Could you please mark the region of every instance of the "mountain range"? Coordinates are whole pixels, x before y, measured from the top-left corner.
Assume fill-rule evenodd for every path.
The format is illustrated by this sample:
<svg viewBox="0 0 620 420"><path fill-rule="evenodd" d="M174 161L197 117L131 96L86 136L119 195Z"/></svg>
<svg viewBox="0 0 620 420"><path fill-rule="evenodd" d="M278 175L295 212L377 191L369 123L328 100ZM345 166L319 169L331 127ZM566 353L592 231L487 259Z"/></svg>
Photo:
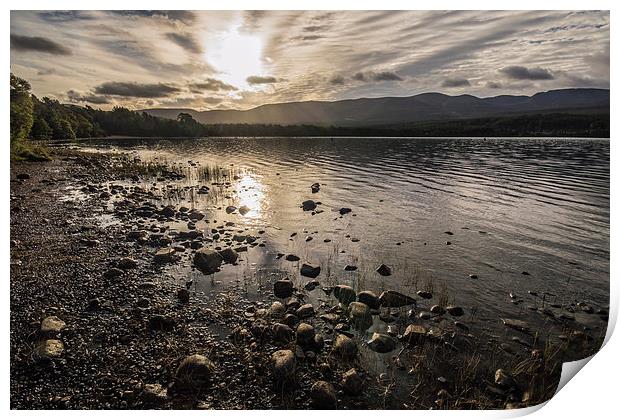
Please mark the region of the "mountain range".
<svg viewBox="0 0 620 420"><path fill-rule="evenodd" d="M575 88L546 91L529 96L504 95L482 98L470 95L452 96L440 93L425 93L407 97L364 98L334 101L311 101L268 104L245 110L216 110L200 111L184 108L159 108L141 110L154 116L175 120L179 113L188 113L199 122L207 124L266 124L297 125L301 124L347 126L380 126L425 121L434 121L491 117L539 113L609 113L610 101L609 89Z"/></svg>

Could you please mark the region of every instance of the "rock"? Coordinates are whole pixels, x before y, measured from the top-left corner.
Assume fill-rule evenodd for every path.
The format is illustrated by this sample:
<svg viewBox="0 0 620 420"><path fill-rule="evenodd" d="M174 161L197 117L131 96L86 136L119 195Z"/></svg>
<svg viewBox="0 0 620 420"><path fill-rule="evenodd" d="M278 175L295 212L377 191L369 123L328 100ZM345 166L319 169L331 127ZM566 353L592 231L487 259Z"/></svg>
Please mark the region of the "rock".
<svg viewBox="0 0 620 420"><path fill-rule="evenodd" d="M469 277L472 279L478 279L478 275L474 274L470 274Z"/></svg>
<svg viewBox="0 0 620 420"><path fill-rule="evenodd" d="M316 351L320 351L324 348L324 344L325 344L323 336L320 334L315 334L313 341L313 345Z"/></svg>
<svg viewBox="0 0 620 420"><path fill-rule="evenodd" d="M176 213L176 211L173 206L166 206L161 210L161 214L166 217L173 217Z"/></svg>
<svg viewBox="0 0 620 420"><path fill-rule="evenodd" d="M109 279L113 279L122 276L124 273L124 271L118 268L110 268L103 274L104 278Z"/></svg>
<svg viewBox="0 0 620 420"><path fill-rule="evenodd" d="M523 321L514 319L502 319L502 323L503 322L505 326L509 327L527 334L531 334L531 331L527 323Z"/></svg>
<svg viewBox="0 0 620 420"><path fill-rule="evenodd" d="M419 311L418 317L423 320L427 320L431 319L432 315L430 312L422 311L420 313Z"/></svg>
<svg viewBox="0 0 620 420"><path fill-rule="evenodd" d="M233 264L237 261L238 257L238 253L236 251L231 248L227 248L220 251L219 252L220 256L221 255L225 262L232 264Z"/></svg>
<svg viewBox="0 0 620 420"><path fill-rule="evenodd" d="M340 208L339 211L340 215L344 215L349 213L353 210L351 208L343 207L344 208Z"/></svg>
<svg viewBox="0 0 620 420"><path fill-rule="evenodd" d="M333 291L334 295L341 304L347 307L350 303L355 301L357 297L354 289L350 286L341 284L335 286Z"/></svg>
<svg viewBox="0 0 620 420"><path fill-rule="evenodd" d="M280 323L275 323L272 327L272 331L274 338L278 341L286 343L290 342L293 336L293 330L287 325Z"/></svg>
<svg viewBox="0 0 620 420"><path fill-rule="evenodd" d="M302 209L305 211L311 211L316 209L317 205L313 200L307 200L303 202L302 203Z"/></svg>
<svg viewBox="0 0 620 420"><path fill-rule="evenodd" d="M337 399L335 390L333 386L329 383L325 381L317 381L312 385L310 392L313 407L319 409L335 409L337 405Z"/></svg>
<svg viewBox="0 0 620 420"><path fill-rule="evenodd" d="M197 389L203 386L211 379L215 369L215 365L205 356L199 354L196 354L185 357L179 366L176 372L176 381L181 385Z"/></svg>
<svg viewBox="0 0 620 420"><path fill-rule="evenodd" d="M314 316L315 311L314 310L314 306L313 308L312 304L308 303L301 306L297 309L296 314L298 318L303 319L308 318Z"/></svg>
<svg viewBox="0 0 620 420"><path fill-rule="evenodd" d="M354 368L352 368L343 374L342 381L342 387L345 392L350 395L356 396L362 393L364 386L364 380L361 374Z"/></svg>
<svg viewBox="0 0 620 420"><path fill-rule="evenodd" d="M43 336L52 337L56 336L64 329L66 325L64 321L59 318L55 316L47 316L41 323L40 330L40 334Z"/></svg>
<svg viewBox="0 0 620 420"><path fill-rule="evenodd" d="M357 294L357 300L367 305L369 308L374 309L379 309L380 305L380 301L379 299L374 292L370 291L362 291Z"/></svg>
<svg viewBox="0 0 620 420"><path fill-rule="evenodd" d="M318 193L320 189L320 185L319 183L315 183L311 185L311 192L314 193Z"/></svg>
<svg viewBox="0 0 620 420"><path fill-rule="evenodd" d="M350 338L343 334L339 334L336 339L334 345L333 349L335 353L343 359L348 360L354 359L357 356L358 350L356 343Z"/></svg>
<svg viewBox="0 0 620 420"><path fill-rule="evenodd" d="M304 285L304 289L310 291L312 291L316 289L320 284L318 281L314 280L308 282Z"/></svg>
<svg viewBox="0 0 620 420"><path fill-rule="evenodd" d="M297 256L293 254L289 254L285 256L285 259L288 261L295 262L300 260L300 257Z"/></svg>
<svg viewBox="0 0 620 420"><path fill-rule="evenodd" d="M378 353L388 353L395 350L398 344L397 340L393 337L387 334L379 333L375 332L372 336L370 341L367 343L370 349Z"/></svg>
<svg viewBox="0 0 620 420"><path fill-rule="evenodd" d="M55 339L46 339L38 342L35 348L35 357L38 359L51 359L60 357L64 351L64 346L61 340Z"/></svg>
<svg viewBox="0 0 620 420"><path fill-rule="evenodd" d="M241 215L244 216L252 210L248 207L244 205L242 205L238 210Z"/></svg>
<svg viewBox="0 0 620 420"><path fill-rule="evenodd" d="M387 290L382 293L379 298L380 306L385 307L399 307L411 305L416 305L416 299L398 292L391 290Z"/></svg>
<svg viewBox="0 0 620 420"><path fill-rule="evenodd" d="M185 289L179 289L177 293L177 296L180 302L184 304L185 304L189 303L190 299L190 294L189 290Z"/></svg>
<svg viewBox="0 0 620 420"><path fill-rule="evenodd" d="M351 302L349 305L349 314L351 321L352 325L356 328L361 331L365 331L373 325L372 317L370 312L370 308L365 304L361 302Z"/></svg>
<svg viewBox="0 0 620 420"><path fill-rule="evenodd" d="M156 404L164 402L167 398L167 392L165 388L160 384L145 384L140 394L140 397L143 402L149 404Z"/></svg>
<svg viewBox="0 0 620 420"><path fill-rule="evenodd" d="M201 212L196 210L192 210L189 214L188 216L190 220L195 220L193 221L201 220L205 217L204 213Z"/></svg>
<svg viewBox="0 0 620 420"><path fill-rule="evenodd" d="M281 383L286 382L294 378L296 363L295 354L290 350L278 350L272 354L272 358L271 358L273 366L274 374L276 381Z"/></svg>
<svg viewBox="0 0 620 420"><path fill-rule="evenodd" d="M315 278L319 275L321 270L320 266L313 266L309 264L305 263L303 263L300 272L301 275L306 277Z"/></svg>
<svg viewBox="0 0 620 420"><path fill-rule="evenodd" d="M517 389L517 384L513 377L506 372L502 369L498 369L495 373L495 383L500 387L507 390L512 389Z"/></svg>
<svg viewBox="0 0 620 420"><path fill-rule="evenodd" d="M230 214L236 211L238 209L234 206L227 206L225 210L227 214Z"/></svg>
<svg viewBox="0 0 620 420"><path fill-rule="evenodd" d="M418 296L424 299L431 299L432 297L432 293L427 291L421 291L423 290L417 292L417 294Z"/></svg>
<svg viewBox="0 0 620 420"><path fill-rule="evenodd" d="M176 257L176 252L174 248L166 247L158 250L155 254L154 260L156 264L166 264L170 263L174 261Z"/></svg>
<svg viewBox="0 0 620 420"><path fill-rule="evenodd" d="M21 173L16 175L16 179L21 180L23 180L30 179L30 175L26 173Z"/></svg>
<svg viewBox="0 0 620 420"><path fill-rule="evenodd" d="M412 345L416 345L421 344L425 341L428 332L426 328L420 325L411 324L407 326L407 327L402 337L403 342Z"/></svg>
<svg viewBox="0 0 620 420"><path fill-rule="evenodd" d="M446 311L452 316L456 316L456 317L465 315L464 314L464 310L461 307L457 306L451 306L453 305L446 307Z"/></svg>
<svg viewBox="0 0 620 420"><path fill-rule="evenodd" d="M168 316L159 314L154 314L149 320L149 329L153 331L172 331L177 323L173 319Z"/></svg>
<svg viewBox="0 0 620 420"><path fill-rule="evenodd" d="M430 312L434 314L441 315L445 314L446 311L442 306L438 305L434 305L430 308Z"/></svg>
<svg viewBox="0 0 620 420"><path fill-rule="evenodd" d="M273 302L269 310L269 313L272 319L281 319L286 311L286 309L284 306L281 302L277 301Z"/></svg>
<svg viewBox="0 0 620 420"><path fill-rule="evenodd" d="M296 331L296 339L298 344L305 348L309 346L314 344L315 330L313 326L309 324L305 323L300 323Z"/></svg>
<svg viewBox="0 0 620 420"><path fill-rule="evenodd" d="M118 268L125 270L129 269L133 269L137 267L137 262L131 258L127 257L123 257L117 264Z"/></svg>
<svg viewBox="0 0 620 420"><path fill-rule="evenodd" d="M376 272L383 276L389 276L393 273L392 272L391 268L384 264L381 264L378 268L377 266Z"/></svg>
<svg viewBox="0 0 620 420"><path fill-rule="evenodd" d="M283 279L275 282L274 285L274 294L277 298L284 299L289 298L293 293L293 282L287 279Z"/></svg>
<svg viewBox="0 0 620 420"><path fill-rule="evenodd" d="M347 271L355 271L357 270L357 266L347 264L346 266L345 264L344 270Z"/></svg>
<svg viewBox="0 0 620 420"><path fill-rule="evenodd" d="M198 250L194 256L194 265L200 270L208 274L212 273L218 270L223 260L221 254L214 250L203 247Z"/></svg>

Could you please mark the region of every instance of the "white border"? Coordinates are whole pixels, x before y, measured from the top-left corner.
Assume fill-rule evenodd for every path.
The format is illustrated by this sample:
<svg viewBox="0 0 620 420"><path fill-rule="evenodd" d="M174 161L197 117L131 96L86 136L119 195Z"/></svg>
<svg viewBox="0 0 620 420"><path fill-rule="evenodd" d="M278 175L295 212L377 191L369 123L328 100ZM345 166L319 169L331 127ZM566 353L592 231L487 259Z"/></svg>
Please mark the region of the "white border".
<svg viewBox="0 0 620 420"><path fill-rule="evenodd" d="M619 2L593 0L587 1L529 0L497 2L488 0L415 2L403 0L362 1L350 2L339 0L298 0L291 2L272 0L255 1L247 0L230 0L226 2L214 2L183 0L168 1L156 0L145 1L127 0L88 1L62 0L53 2L22 0L5 6L5 11L0 18L4 31L2 60L5 69L10 69L10 14L9 9L123 9L248 10L258 9L303 10L404 10L408 9L429 10L456 10L460 9L481 10L584 10L611 10L611 15L616 16L612 6ZM577 380L571 381L538 412L539 407L512 411L463 411L441 412L437 411L391 412L387 415L402 418L451 418L466 419L513 417L531 413L531 418L543 419L551 416L564 419L579 418L609 418L616 409L617 387L620 373L617 355L620 351L619 339L610 336L617 318L618 292L613 276L617 272L616 247L613 239L610 244L611 294L612 298L608 334L604 348L592 358ZM0 103L3 129L2 143L3 151L2 180L1 185L4 202L0 209L3 217L2 232L2 259L0 263L1 279L5 288L4 315L2 321L5 341L2 350L2 409L9 412L9 200L9 149L8 128L9 124L8 89L0 91L3 97ZM313 412L300 412L290 413L285 411L251 412L210 411L206 413L197 411L179 413L146 412L116 412L112 415L122 418L137 417L160 418L164 416L179 415L188 418L215 418L240 419L244 416L268 416L273 419L296 417L313 418L324 414ZM45 416L52 419L81 417L85 413L75 412L53 412L11 411L10 415L17 417ZM612 138L611 157L611 209L616 208L619 187L614 183L618 159L617 149ZM611 58L611 68L616 68L617 61L615 32L612 25L610 32L612 49ZM351 413L333 413L338 416L354 415L362 419L377 416L374 411ZM94 418L107 418L111 413L95 411L87 413ZM616 109L616 92L611 88L611 110ZM617 121L611 116L611 132L617 134ZM616 224L612 215L610 228L613 234Z"/></svg>

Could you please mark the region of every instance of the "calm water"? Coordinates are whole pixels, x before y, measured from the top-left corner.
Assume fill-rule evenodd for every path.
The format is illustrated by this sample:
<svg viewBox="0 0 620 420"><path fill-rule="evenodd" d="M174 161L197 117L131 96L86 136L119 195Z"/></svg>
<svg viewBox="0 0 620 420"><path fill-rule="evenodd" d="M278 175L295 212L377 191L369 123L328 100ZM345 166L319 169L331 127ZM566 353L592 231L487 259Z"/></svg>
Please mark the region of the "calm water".
<svg viewBox="0 0 620 420"><path fill-rule="evenodd" d="M540 326L546 322L538 312L528 311L527 306L540 306L540 300L526 291L551 292L546 301L564 304L583 300L599 309L609 303L609 140L574 139L454 139L332 138L262 138L258 139L210 139L186 141L107 142L122 150L131 150L143 159L170 162L189 175L187 180L180 181L182 187L209 185L204 179L204 168L237 175L230 190L206 195L195 195L195 189L185 188L179 193L177 203L188 203L206 212L210 222L234 221L237 227L253 232L264 230L265 249L248 255L248 271L270 266L296 273L295 263L274 259L275 252L292 253L322 266L320 282L343 283L380 292L384 287L411 293L431 286L436 294L444 288L453 303L475 310L477 320L485 321L490 329L500 327L499 317L519 318ZM312 215L299 207L305 199L319 200L322 213ZM246 215L227 215L218 207L247 205L253 210ZM598 316L575 313L578 322L600 328ZM391 277L380 277L374 270L381 262L394 268ZM337 209L349 206L354 212L341 217ZM343 272L346 263L360 267L357 272ZM320 193L311 194L310 184L321 183ZM240 275L223 269L219 279ZM511 303L511 291L524 300L519 304ZM198 225L205 230L216 225Z"/></svg>

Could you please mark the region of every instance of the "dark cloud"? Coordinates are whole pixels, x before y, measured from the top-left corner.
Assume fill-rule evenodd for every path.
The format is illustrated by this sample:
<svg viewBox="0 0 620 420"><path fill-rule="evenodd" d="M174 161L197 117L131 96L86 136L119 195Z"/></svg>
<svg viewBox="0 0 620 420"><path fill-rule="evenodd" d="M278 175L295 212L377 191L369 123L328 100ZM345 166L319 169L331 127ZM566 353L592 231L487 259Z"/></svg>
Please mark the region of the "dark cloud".
<svg viewBox="0 0 620 420"><path fill-rule="evenodd" d="M67 97L70 102L77 103L81 103L86 102L94 104L107 104L111 102L107 97L89 94L83 94L74 90L69 90L67 93Z"/></svg>
<svg viewBox="0 0 620 420"><path fill-rule="evenodd" d="M523 66L510 66L500 69L499 71L504 74L511 79L520 80L551 80L555 78L551 72L547 69L544 69L540 67L532 68L527 68Z"/></svg>
<svg viewBox="0 0 620 420"><path fill-rule="evenodd" d="M442 83L442 87L460 87L471 86L470 81L464 78L446 78Z"/></svg>
<svg viewBox="0 0 620 420"><path fill-rule="evenodd" d="M196 17L195 13L191 11L183 10L114 10L108 12L110 13L123 16L134 17L161 17L173 21L179 21L185 23L190 23L194 21Z"/></svg>
<svg viewBox="0 0 620 420"><path fill-rule="evenodd" d="M37 75L40 76L46 76L51 75L56 73L57 72L53 69L41 69L37 71Z"/></svg>
<svg viewBox="0 0 620 420"><path fill-rule="evenodd" d="M329 28L329 26L327 25L310 25L303 28L304 33L305 32L318 32Z"/></svg>
<svg viewBox="0 0 620 420"><path fill-rule="evenodd" d="M70 49L56 42L44 37L31 37L11 34L10 38L11 40L11 49L19 51L33 51L46 53L56 55L71 55L72 53Z"/></svg>
<svg viewBox="0 0 620 420"><path fill-rule="evenodd" d="M215 105L220 103L224 100L222 98L218 97L203 97L205 98L200 98L200 101L210 104L211 104Z"/></svg>
<svg viewBox="0 0 620 420"><path fill-rule="evenodd" d="M488 81L486 84L486 87L492 89L500 89L504 86L501 83L492 81Z"/></svg>
<svg viewBox="0 0 620 420"><path fill-rule="evenodd" d="M202 91L231 91L238 90L238 88L234 86L213 78L208 78L203 82L197 82L189 84L189 88Z"/></svg>
<svg viewBox="0 0 620 420"><path fill-rule="evenodd" d="M68 10L64 11L60 10L56 10L54 11L46 11L38 13L38 16L44 21L57 23L68 22L83 20L93 20L96 18L86 11L74 10Z"/></svg>
<svg viewBox="0 0 620 420"><path fill-rule="evenodd" d="M270 84L277 83L278 79L272 76L250 76L245 80L250 84Z"/></svg>
<svg viewBox="0 0 620 420"><path fill-rule="evenodd" d="M141 98L153 98L168 97L180 91L178 87L168 84L161 83L153 84L144 84L132 82L107 82L93 88L96 94Z"/></svg>
<svg viewBox="0 0 620 420"><path fill-rule="evenodd" d="M363 82L371 80L376 81L401 81L404 79L397 74L393 72L380 72L376 73L371 71L369 72L356 72L352 77L354 80Z"/></svg>
<svg viewBox="0 0 620 420"><path fill-rule="evenodd" d="M403 79L397 74L393 72L379 72L381 73L376 73L372 75L372 79L376 81L402 81Z"/></svg>
<svg viewBox="0 0 620 420"><path fill-rule="evenodd" d="M173 42L187 51L191 53L198 54L202 54L202 48L198 41L191 34L183 33L166 33L165 35L169 40Z"/></svg>
<svg viewBox="0 0 620 420"><path fill-rule="evenodd" d="M293 38L291 39L305 41L310 41L320 39L325 37L321 35L302 35Z"/></svg>
<svg viewBox="0 0 620 420"><path fill-rule="evenodd" d="M335 76L333 76L329 81L331 84L336 85L344 85L345 81L344 77L339 75Z"/></svg>

